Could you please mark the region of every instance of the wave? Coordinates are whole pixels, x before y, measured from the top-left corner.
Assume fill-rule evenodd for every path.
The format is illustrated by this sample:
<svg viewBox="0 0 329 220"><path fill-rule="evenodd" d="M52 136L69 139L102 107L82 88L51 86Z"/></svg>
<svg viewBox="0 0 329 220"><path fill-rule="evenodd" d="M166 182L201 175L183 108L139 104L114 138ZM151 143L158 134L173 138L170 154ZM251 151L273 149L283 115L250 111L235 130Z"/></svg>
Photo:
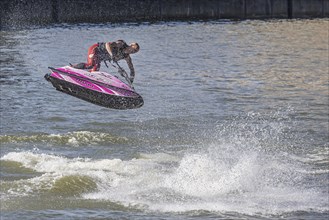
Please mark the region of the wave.
<svg viewBox="0 0 329 220"><path fill-rule="evenodd" d="M1 193L4 197L9 199L16 196L31 196L37 193L56 196L77 197L88 200L105 201L122 205L128 208L166 212L174 212L205 211L225 213L234 212L250 215L258 214L265 215L274 215L287 212L306 211L315 211L324 212L328 211L327 193L323 189L312 185L309 179L309 174L302 172L304 168L298 161L288 160L283 157L273 157L262 152L248 150L244 151L219 144L213 144L203 151L188 153L181 156L163 153L153 154L142 154L130 160L110 159L70 158L55 155L26 152L12 152L2 156L1 161L8 161L18 163L25 168L42 174L28 179L1 182ZM322 185L318 181L317 186Z"/></svg>
<svg viewBox="0 0 329 220"><path fill-rule="evenodd" d="M1 160L0 162L1 170L0 172L1 176L1 180L11 181L13 180L22 179L26 179L34 177L38 175L38 172L36 172L32 169L24 167L20 162L12 161Z"/></svg>
<svg viewBox="0 0 329 220"><path fill-rule="evenodd" d="M72 198L85 201L106 202L128 209L162 212L196 212L237 213L245 215L281 216L287 213L310 212L329 213L328 192L328 145L314 146L312 141L309 142L297 132L293 132L290 124L295 122L285 113L273 115L269 120L267 116L254 114L222 122L211 131L206 130L202 140L183 150L179 144L179 151L176 143L172 145L161 142L165 146L160 149L148 142L154 152L161 152L165 149L167 153L143 153L129 160L114 158L95 159L89 158L72 158L45 153L24 151L5 153L0 160L5 169L0 170L6 175L17 174L15 178L2 179L0 192L5 201L13 201L12 198L38 196L68 198ZM100 144L106 142L120 142L127 143L127 139L104 133L82 131L57 135L41 134L26 136L1 136L2 140L10 142L46 142L72 145L89 144Z"/></svg>
<svg viewBox="0 0 329 220"><path fill-rule="evenodd" d="M0 135L0 141L2 144L11 143L49 143L61 145L79 146L80 145L95 145L105 143L125 143L128 139L125 137L121 137L117 136L107 133L96 132L86 131L79 131L75 132L71 132L64 134L43 134L21 135Z"/></svg>
<svg viewBox="0 0 329 220"><path fill-rule="evenodd" d="M60 178L55 181L53 186L51 187L50 192L53 194L63 196L73 196L80 195L83 193L89 192L97 189L97 185L91 177L82 175L68 175L70 176L65 176Z"/></svg>

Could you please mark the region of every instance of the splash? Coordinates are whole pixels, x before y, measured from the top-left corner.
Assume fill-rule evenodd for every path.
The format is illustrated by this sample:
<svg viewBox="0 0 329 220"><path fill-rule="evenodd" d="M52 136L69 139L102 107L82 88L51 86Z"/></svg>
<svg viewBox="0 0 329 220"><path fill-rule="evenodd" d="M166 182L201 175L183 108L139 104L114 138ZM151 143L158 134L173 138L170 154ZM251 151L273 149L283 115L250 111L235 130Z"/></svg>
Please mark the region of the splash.
<svg viewBox="0 0 329 220"><path fill-rule="evenodd" d="M221 123L213 130L207 132L212 137L196 146L191 147L181 154L176 152L168 153L141 154L130 160L113 159L67 158L61 156L28 152L12 152L3 156L0 160L20 163L23 167L42 174L28 179L16 180L2 188L2 193L8 196L26 196L36 193L48 193L52 195L73 196L88 200L105 201L122 205L128 208L164 212L200 212L205 211L219 213L237 213L251 215L269 216L302 211L328 212L328 202L327 178L328 174L326 152L321 146L305 153L305 145L300 146L301 140L292 130L286 113L282 114L273 114L269 117L251 113L248 117L234 119Z"/></svg>
<svg viewBox="0 0 329 220"><path fill-rule="evenodd" d="M97 160L77 158L71 159L52 155L29 153L31 152L10 153L2 157L1 160L19 162L26 168L32 169L43 174L34 178L16 181L6 185L2 188L8 196L26 196L34 194L47 192L51 195L74 196L80 196L86 199L103 200L120 204L130 207L167 212L183 212L197 210L204 210L218 212L235 212L247 214L253 214L257 213L268 214L305 210L327 210L327 202L326 197L319 189L309 188L303 173L299 172L300 168L298 164L293 164L269 157L255 152L250 155L237 151L225 152L220 145L209 146L208 152L187 154L180 158L169 154L152 154L126 161L118 159L109 159Z"/></svg>

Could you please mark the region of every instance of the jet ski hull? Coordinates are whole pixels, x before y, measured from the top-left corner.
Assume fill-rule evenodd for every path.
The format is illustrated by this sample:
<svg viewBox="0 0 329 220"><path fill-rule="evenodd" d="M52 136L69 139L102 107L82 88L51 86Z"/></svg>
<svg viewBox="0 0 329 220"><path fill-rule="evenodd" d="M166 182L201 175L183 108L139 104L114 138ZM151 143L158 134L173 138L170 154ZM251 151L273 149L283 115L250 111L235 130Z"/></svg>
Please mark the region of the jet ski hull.
<svg viewBox="0 0 329 220"><path fill-rule="evenodd" d="M75 69L71 67L68 66L60 68L50 68L53 72L45 75L45 79L51 82L52 84L57 90L89 102L104 107L116 109L132 109L141 107L144 104L143 99L132 87L124 83L116 77L104 72L93 72L91 73L84 70Z"/></svg>

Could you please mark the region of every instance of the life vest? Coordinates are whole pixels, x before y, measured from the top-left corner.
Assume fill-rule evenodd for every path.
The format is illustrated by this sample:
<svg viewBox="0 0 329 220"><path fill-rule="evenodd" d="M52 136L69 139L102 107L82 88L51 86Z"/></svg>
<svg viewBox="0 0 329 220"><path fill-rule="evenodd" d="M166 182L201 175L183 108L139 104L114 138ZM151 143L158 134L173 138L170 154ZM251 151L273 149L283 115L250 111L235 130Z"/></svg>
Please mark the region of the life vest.
<svg viewBox="0 0 329 220"><path fill-rule="evenodd" d="M111 46L112 55L111 57L113 61L118 61L126 58L130 55L123 52L123 51L128 45L123 40L119 40L115 42L110 42Z"/></svg>
<svg viewBox="0 0 329 220"><path fill-rule="evenodd" d="M111 61L112 60L112 56L109 54L107 50L104 42L100 43L98 43L97 52L97 54L99 61L103 61L107 60Z"/></svg>

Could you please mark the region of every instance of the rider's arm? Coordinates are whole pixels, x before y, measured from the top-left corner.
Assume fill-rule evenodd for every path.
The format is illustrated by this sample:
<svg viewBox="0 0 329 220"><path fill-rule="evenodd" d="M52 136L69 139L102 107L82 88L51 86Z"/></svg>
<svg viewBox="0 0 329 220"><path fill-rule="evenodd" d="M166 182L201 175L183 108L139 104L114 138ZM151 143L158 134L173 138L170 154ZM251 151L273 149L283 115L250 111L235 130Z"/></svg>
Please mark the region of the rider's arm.
<svg viewBox="0 0 329 220"><path fill-rule="evenodd" d="M111 58L113 56L112 51L111 44L108 42L106 44L105 42L105 47L108 52ZM115 43L111 43L114 44L112 46L115 46Z"/></svg>
<svg viewBox="0 0 329 220"><path fill-rule="evenodd" d="M131 83L133 83L135 75L135 73L132 61L130 56L127 56L125 59L130 70L130 79Z"/></svg>

